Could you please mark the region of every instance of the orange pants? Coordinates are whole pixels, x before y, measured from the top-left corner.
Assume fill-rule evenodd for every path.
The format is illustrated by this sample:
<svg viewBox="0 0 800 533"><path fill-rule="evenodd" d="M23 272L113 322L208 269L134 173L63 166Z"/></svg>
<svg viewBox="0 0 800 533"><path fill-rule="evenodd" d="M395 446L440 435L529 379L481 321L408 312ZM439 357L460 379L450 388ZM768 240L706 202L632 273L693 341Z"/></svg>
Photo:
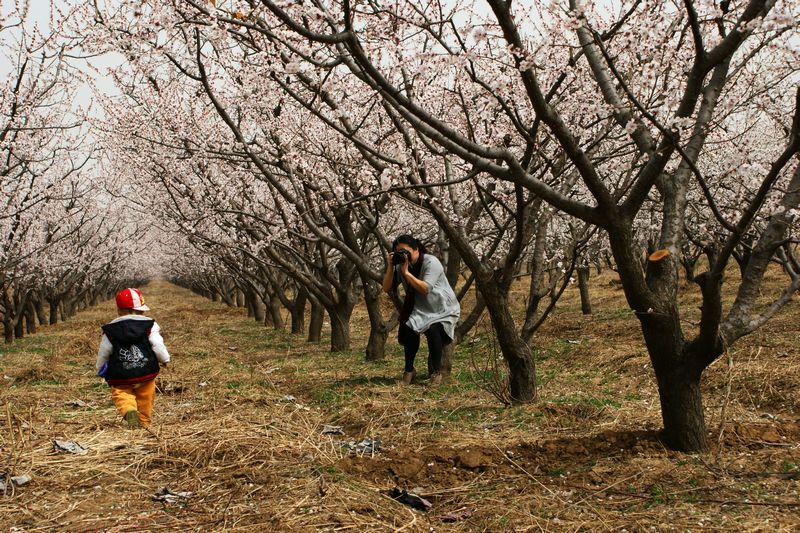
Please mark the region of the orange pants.
<svg viewBox="0 0 800 533"><path fill-rule="evenodd" d="M151 421L151 416L155 393L155 379L145 382L128 385L116 385L111 387L112 398L119 413L123 418L129 411L134 410L138 411L140 423L145 426L149 425Z"/></svg>

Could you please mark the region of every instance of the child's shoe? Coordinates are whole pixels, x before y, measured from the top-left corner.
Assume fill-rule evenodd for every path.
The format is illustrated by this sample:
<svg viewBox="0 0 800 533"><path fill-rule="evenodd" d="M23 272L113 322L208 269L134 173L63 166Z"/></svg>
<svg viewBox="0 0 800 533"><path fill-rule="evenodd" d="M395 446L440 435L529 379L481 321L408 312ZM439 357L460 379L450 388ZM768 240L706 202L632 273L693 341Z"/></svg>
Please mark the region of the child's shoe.
<svg viewBox="0 0 800 533"><path fill-rule="evenodd" d="M137 410L131 410L126 413L125 418L128 425L129 429L135 429L141 427L139 418L139 414Z"/></svg>

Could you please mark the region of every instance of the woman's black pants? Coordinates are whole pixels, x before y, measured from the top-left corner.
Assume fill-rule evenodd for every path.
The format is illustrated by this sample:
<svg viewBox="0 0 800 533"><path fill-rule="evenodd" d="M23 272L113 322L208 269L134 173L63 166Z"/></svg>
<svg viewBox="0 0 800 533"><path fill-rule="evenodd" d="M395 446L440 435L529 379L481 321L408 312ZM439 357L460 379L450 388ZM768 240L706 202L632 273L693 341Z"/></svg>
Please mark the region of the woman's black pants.
<svg viewBox="0 0 800 533"><path fill-rule="evenodd" d="M441 370L442 353L445 345L452 341L445 332L441 323L435 323L424 333L427 340L429 354L428 361L428 370L430 374L437 373ZM400 343L404 346L405 362L405 372L410 372L414 371L414 362L420 346L420 335L405 324L400 324L399 337Z"/></svg>

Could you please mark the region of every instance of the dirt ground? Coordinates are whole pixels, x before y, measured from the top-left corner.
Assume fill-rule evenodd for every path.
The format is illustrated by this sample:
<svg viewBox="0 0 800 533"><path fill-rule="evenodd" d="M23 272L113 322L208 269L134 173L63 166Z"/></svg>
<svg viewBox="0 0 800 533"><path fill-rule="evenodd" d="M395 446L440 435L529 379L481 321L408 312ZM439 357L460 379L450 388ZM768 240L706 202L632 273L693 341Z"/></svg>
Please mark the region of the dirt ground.
<svg viewBox="0 0 800 533"><path fill-rule="evenodd" d="M659 441L660 413L653 375L636 323L619 290L602 277L593 281L593 316L580 315L576 288L570 290L534 341L540 397L533 405L505 408L481 387L469 362L493 356L486 325L457 350L452 378L438 390L421 383L404 388L395 383L402 369L401 351L392 341L386 361L365 364L361 350L368 324L360 309L353 320L353 352L330 354L325 342L314 344L253 322L243 311L208 301L163 281L143 288L173 356L173 364L161 374L152 430L127 430L112 405L109 390L93 371L101 325L115 316L111 301L0 349L0 475L32 477L29 483L6 482L0 501L0 530L11 531L472 531L795 531L800 530L800 421L798 417L800 369L796 344L800 311L796 302L764 329L736 345L704 374L704 400L712 450L704 455L669 452ZM432 505L426 512L388 497L392 488L417 494ZM55 440L78 443L87 450L84 455L56 451ZM155 495L164 488L186 495L160 502ZM368 438L376 449L353 451ZM324 433L325 426L341 426L341 434Z"/></svg>

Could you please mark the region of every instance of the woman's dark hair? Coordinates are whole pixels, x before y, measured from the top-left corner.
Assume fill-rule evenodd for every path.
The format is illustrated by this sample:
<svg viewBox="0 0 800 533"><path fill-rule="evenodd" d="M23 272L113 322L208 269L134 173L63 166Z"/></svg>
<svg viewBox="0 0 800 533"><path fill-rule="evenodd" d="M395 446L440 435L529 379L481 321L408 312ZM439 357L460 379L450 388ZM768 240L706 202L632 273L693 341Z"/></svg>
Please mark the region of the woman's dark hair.
<svg viewBox="0 0 800 533"><path fill-rule="evenodd" d="M417 250L423 255L427 253L426 249L423 243L418 239L408 234L402 234L395 238L392 244L392 250L396 250L397 245L402 243L407 245L411 247L412 249Z"/></svg>

